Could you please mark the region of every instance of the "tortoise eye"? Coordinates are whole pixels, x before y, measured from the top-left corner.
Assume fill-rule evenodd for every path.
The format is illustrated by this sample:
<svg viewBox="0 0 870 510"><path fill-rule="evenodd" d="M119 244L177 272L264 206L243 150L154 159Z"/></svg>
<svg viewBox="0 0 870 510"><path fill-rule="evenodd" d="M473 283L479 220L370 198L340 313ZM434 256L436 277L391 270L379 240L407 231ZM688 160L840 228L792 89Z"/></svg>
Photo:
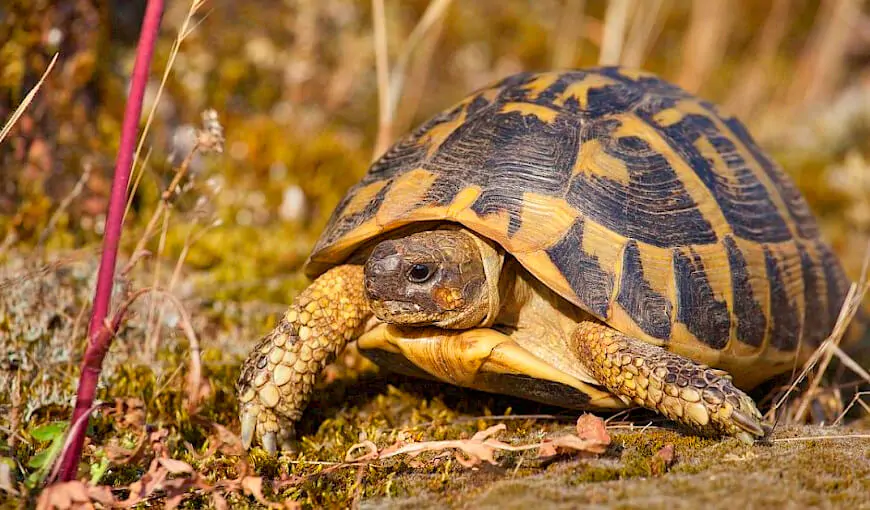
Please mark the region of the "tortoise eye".
<svg viewBox="0 0 870 510"><path fill-rule="evenodd" d="M411 268L408 273L408 280L413 283L422 283L428 280L432 276L433 272L429 266L424 264L414 264Z"/></svg>

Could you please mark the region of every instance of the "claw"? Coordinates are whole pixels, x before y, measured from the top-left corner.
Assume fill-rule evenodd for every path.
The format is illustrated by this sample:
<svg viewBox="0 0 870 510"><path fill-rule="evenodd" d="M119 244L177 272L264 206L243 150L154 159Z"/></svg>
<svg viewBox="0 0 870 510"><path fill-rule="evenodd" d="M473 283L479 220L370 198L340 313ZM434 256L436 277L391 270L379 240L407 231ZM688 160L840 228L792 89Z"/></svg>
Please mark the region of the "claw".
<svg viewBox="0 0 870 510"><path fill-rule="evenodd" d="M261 441L264 448L268 453L273 455L277 453L277 436L275 432L267 432L262 436Z"/></svg>
<svg viewBox="0 0 870 510"><path fill-rule="evenodd" d="M747 435L750 439L750 444L754 442L754 438L760 438L766 436L766 431L764 425L757 419L738 409L734 409L731 414L731 418L736 425L742 429L742 431L736 435L742 439L741 435Z"/></svg>
<svg viewBox="0 0 870 510"><path fill-rule="evenodd" d="M259 410L255 407L248 407L242 412L242 416L240 417L241 425L241 439L244 449L246 450L250 449L255 434Z"/></svg>

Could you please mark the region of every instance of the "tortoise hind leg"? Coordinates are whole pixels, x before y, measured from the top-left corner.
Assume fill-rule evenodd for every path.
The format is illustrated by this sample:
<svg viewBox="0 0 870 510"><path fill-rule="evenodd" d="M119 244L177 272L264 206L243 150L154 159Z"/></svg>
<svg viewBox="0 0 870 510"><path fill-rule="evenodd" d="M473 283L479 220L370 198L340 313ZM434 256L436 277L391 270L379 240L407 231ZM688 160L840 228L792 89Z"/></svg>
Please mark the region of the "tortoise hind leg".
<svg viewBox="0 0 870 510"><path fill-rule="evenodd" d="M749 444L769 434L770 426L762 422L762 417L751 398L735 386L726 372L708 367L654 345L630 337L600 323L585 321L577 326L571 340L577 355L599 381L612 392L643 407L657 411L668 418L704 435L731 435Z"/></svg>

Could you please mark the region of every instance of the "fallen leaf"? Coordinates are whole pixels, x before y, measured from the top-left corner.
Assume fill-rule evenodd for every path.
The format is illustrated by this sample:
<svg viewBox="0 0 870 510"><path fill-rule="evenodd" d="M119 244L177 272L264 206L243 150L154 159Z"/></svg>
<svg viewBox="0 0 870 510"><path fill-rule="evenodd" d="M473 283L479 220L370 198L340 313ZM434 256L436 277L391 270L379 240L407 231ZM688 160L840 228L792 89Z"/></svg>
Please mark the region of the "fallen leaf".
<svg viewBox="0 0 870 510"><path fill-rule="evenodd" d="M174 459L166 458L161 458L157 461L164 467L172 474L190 474L194 473L193 468L188 464L182 461Z"/></svg>
<svg viewBox="0 0 870 510"><path fill-rule="evenodd" d="M542 458L552 457L561 453L574 452L579 452L595 454L601 454L605 452L611 440L602 419L590 414L584 414L579 417L576 426L577 435L569 434L550 439L545 439L538 448L538 456Z"/></svg>
<svg viewBox="0 0 870 510"><path fill-rule="evenodd" d="M212 492L211 496L213 504L216 510L228 510L228 504L226 500L222 495L217 492Z"/></svg>
<svg viewBox="0 0 870 510"><path fill-rule="evenodd" d="M472 467L484 462L497 465L494 455L496 450L518 451L529 448L521 447L515 447L489 437L507 428L504 424L499 424L478 432L470 439L437 441L410 443L386 453L381 452L380 458L386 458L397 455L406 454L413 457L425 452L438 452L446 450L457 450L454 454L457 461L465 467Z"/></svg>
<svg viewBox="0 0 870 510"><path fill-rule="evenodd" d="M98 502L107 507L113 507L117 502L114 497L110 486L89 486L87 489L88 495L91 501Z"/></svg>
<svg viewBox="0 0 870 510"><path fill-rule="evenodd" d="M271 508L281 508L282 505L270 501L265 498L262 492L262 477L256 476L246 476L241 481L241 486L245 495L251 495L260 503Z"/></svg>
<svg viewBox="0 0 870 510"><path fill-rule="evenodd" d="M580 416L577 421L576 426L577 435L582 439L589 440L593 440L605 446L610 445L611 439L607 432L605 424L601 418L587 413ZM603 450L597 453L603 453Z"/></svg>
<svg viewBox="0 0 870 510"><path fill-rule="evenodd" d="M675 446L672 444L667 444L655 453L651 462L652 475L660 475L665 473L673 464L675 460Z"/></svg>
<svg viewBox="0 0 870 510"><path fill-rule="evenodd" d="M18 491L14 487L12 483L12 474L11 467L6 458L0 458L0 490L5 492L14 496L18 495Z"/></svg>
<svg viewBox="0 0 870 510"><path fill-rule="evenodd" d="M65 510L79 507L92 508L87 488L83 482L74 479L74 481L52 484L45 488L40 495L37 502L36 510Z"/></svg>

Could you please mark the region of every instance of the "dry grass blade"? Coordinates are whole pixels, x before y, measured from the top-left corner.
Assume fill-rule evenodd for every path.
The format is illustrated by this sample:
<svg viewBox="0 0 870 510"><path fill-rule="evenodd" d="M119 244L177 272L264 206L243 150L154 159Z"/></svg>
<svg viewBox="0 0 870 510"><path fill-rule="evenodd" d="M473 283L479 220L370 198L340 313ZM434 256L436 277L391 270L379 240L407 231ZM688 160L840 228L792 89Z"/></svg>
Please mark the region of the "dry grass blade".
<svg viewBox="0 0 870 510"><path fill-rule="evenodd" d="M771 441L775 443L790 442L810 441L825 440L835 440L858 439L870 439L870 434L856 434L852 435L844 435L810 436L806 436L774 439Z"/></svg>
<svg viewBox="0 0 870 510"><path fill-rule="evenodd" d="M844 409L838 417L834 420L833 425L839 425L844 418L848 413L856 404L859 405L870 415L870 405L869 405L863 401L863 397L870 395L870 391L862 391L856 393L848 405Z"/></svg>
<svg viewBox="0 0 870 510"><path fill-rule="evenodd" d="M37 83L25 97L19 106L15 110L10 118L6 122L0 132L0 142L1 144L11 130L14 125L31 103L41 87L44 81L53 68L59 55L56 52L52 59L41 77Z"/></svg>
<svg viewBox="0 0 870 510"><path fill-rule="evenodd" d="M444 16L452 0L432 0L427 7L421 18L404 43L402 52L397 59L390 75L388 94L389 99L387 107L387 118L391 121L393 120L401 97L408 66L411 56L430 32Z"/></svg>
<svg viewBox="0 0 870 510"><path fill-rule="evenodd" d="M136 162L140 160L140 155L155 115L167 81L183 42L192 32L196 28L197 24L191 24L193 18L205 3L206 0L192 0L186 16L180 28L171 48L160 84L156 92L155 97L140 136L134 156L134 167Z"/></svg>
<svg viewBox="0 0 870 510"><path fill-rule="evenodd" d="M41 233L37 242L37 245L42 248L47 239L53 232L60 217L69 207L72 203L83 191L85 185L89 179L92 169L91 165L86 163L83 170L82 174L70 192L63 199L49 219L46 226Z"/></svg>
<svg viewBox="0 0 870 510"><path fill-rule="evenodd" d="M551 63L554 69L563 69L573 66L576 57L578 44L582 39L583 35L585 0L565 0L557 22Z"/></svg>
<svg viewBox="0 0 870 510"><path fill-rule="evenodd" d="M374 50L376 58L376 68L379 109L378 132L373 154L373 160L383 153L391 139L391 128L392 120L390 116L389 100L391 96L390 89L388 51L386 29L386 23L383 0L372 0L372 8L374 39Z"/></svg>
<svg viewBox="0 0 870 510"><path fill-rule="evenodd" d="M654 43L663 29L667 11L666 6L666 0L647 0L639 3L634 14L631 28L621 59L621 64L627 67L637 68L641 67Z"/></svg>
<svg viewBox="0 0 870 510"><path fill-rule="evenodd" d="M599 56L599 65L615 65L619 63L624 41L625 28L628 18L630 0L610 0L606 10L602 43Z"/></svg>
<svg viewBox="0 0 870 510"><path fill-rule="evenodd" d="M697 92L703 84L707 82L711 74L719 64L724 56L729 28L733 18L734 4L728 0L693 0L691 22L682 43L683 53L683 65L676 83L691 92Z"/></svg>
<svg viewBox="0 0 870 510"><path fill-rule="evenodd" d="M793 105L810 104L830 96L831 92L842 76L844 71L847 46L861 12L861 0L831 0L821 3L812 34L803 49L794 77L790 82L790 88L785 96L787 102Z"/></svg>
<svg viewBox="0 0 870 510"><path fill-rule="evenodd" d="M777 55L777 51L786 34L790 16L790 10L793 5L793 0L774 0L772 7L765 20L760 33L753 45L751 56L745 59L737 75L742 78L737 80L728 97L724 102L724 109L743 118L748 118L760 102L764 93L768 88L771 75L770 71Z"/></svg>
<svg viewBox="0 0 870 510"><path fill-rule="evenodd" d="M865 252L864 262L858 282L852 284L843 304L832 332L807 361L798 377L794 380L782 397L778 400L769 413L774 414L786 400L791 393L807 376L818 364L818 368L797 410L790 419L800 421L806 413L813 396L821 381L823 375L836 351L852 320L860 309L864 297L870 288L870 244L869 242Z"/></svg>

